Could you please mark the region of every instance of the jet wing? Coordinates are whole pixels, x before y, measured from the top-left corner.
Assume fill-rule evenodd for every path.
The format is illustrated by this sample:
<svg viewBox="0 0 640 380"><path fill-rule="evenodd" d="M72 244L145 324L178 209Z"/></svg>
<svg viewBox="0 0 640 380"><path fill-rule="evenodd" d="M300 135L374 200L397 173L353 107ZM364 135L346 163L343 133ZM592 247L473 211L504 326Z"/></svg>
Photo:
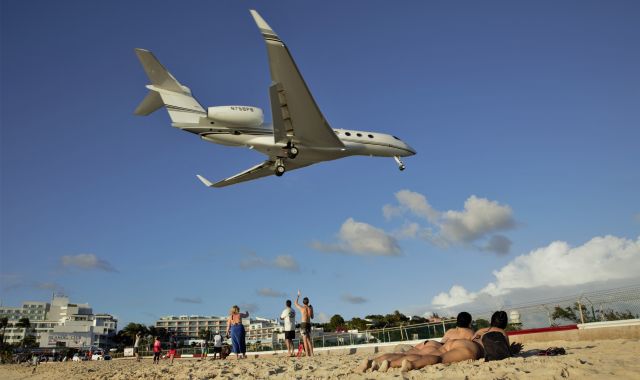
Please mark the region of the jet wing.
<svg viewBox="0 0 640 380"><path fill-rule="evenodd" d="M217 187L215 188L223 187L235 184L260 178L275 174L274 168L275 160L267 160L263 162L235 175L215 183L211 182L202 176L198 175L196 176L206 187ZM292 161L287 161L286 167L288 172L289 171L297 169L311 165L313 163L303 163Z"/></svg>
<svg viewBox="0 0 640 380"><path fill-rule="evenodd" d="M291 140L295 143L314 147L333 148L344 148L343 144L337 137L323 116L311 94L288 49L272 29L255 10L250 10L252 15L265 40L269 59L271 78L273 83L270 89L271 104L274 123L274 137L276 143L285 143Z"/></svg>

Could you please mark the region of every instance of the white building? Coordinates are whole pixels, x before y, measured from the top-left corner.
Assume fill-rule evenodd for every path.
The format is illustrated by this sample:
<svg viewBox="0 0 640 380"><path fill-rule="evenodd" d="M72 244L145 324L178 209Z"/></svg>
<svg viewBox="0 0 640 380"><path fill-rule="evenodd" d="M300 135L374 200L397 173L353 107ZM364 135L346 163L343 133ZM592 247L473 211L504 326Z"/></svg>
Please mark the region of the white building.
<svg viewBox="0 0 640 380"><path fill-rule="evenodd" d="M5 342L11 344L20 343L26 335L34 335L40 347L74 347L78 348L92 346L105 347L109 345L109 340L116 333L117 321L113 316L106 314L94 314L89 304L72 304L66 296L54 296L51 304L43 302L24 302L21 308L15 307L0 307L0 317L7 317L10 327L6 327ZM31 327L27 328L20 328L15 326L21 318L29 318Z"/></svg>

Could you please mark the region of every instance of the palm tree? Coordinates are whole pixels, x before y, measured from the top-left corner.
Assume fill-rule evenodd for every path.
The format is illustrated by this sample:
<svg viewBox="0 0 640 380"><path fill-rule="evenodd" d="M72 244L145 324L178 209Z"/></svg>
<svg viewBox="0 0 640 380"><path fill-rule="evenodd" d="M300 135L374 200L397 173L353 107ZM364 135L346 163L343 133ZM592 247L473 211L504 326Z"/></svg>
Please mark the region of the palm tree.
<svg viewBox="0 0 640 380"><path fill-rule="evenodd" d="M136 323L131 322L122 329L123 333L131 337L132 339L135 338L136 334L140 332L144 335L149 332L146 326L142 324Z"/></svg>
<svg viewBox="0 0 640 380"><path fill-rule="evenodd" d="M4 339L6 328L9 325L7 317L4 317L0 318L0 327L2 330L2 338L0 342L2 344L4 344Z"/></svg>
<svg viewBox="0 0 640 380"><path fill-rule="evenodd" d="M31 326L29 318L25 317L21 318L20 318L18 322L15 325L15 327L22 328L26 329L25 330L25 338L30 329ZM23 337L23 347L25 342Z"/></svg>

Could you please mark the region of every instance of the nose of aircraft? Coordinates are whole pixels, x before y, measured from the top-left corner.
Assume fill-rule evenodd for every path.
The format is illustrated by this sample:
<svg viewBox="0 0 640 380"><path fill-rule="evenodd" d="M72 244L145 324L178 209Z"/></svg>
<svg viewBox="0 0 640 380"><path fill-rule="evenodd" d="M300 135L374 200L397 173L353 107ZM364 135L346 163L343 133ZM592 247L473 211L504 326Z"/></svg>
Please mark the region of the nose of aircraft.
<svg viewBox="0 0 640 380"><path fill-rule="evenodd" d="M407 155L410 156L414 155L416 154L416 150L406 143L404 143L406 148L410 153Z"/></svg>

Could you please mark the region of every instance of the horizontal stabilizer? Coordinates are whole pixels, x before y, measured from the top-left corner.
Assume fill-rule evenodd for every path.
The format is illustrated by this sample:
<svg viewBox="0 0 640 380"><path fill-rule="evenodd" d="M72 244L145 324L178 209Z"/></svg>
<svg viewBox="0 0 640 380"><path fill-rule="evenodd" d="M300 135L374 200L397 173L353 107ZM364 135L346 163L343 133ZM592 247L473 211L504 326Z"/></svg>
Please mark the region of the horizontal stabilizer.
<svg viewBox="0 0 640 380"><path fill-rule="evenodd" d="M134 114L142 116L146 116L152 113L164 105L161 96L155 91L150 91L137 108L134 112Z"/></svg>
<svg viewBox="0 0 640 380"><path fill-rule="evenodd" d="M275 158L267 160L248 169L235 175L215 183L213 183L201 175L197 175L197 178L206 186L219 188L268 176L275 174ZM311 165L314 163L312 162L308 162L304 163L296 161L288 161L285 163L287 172Z"/></svg>

